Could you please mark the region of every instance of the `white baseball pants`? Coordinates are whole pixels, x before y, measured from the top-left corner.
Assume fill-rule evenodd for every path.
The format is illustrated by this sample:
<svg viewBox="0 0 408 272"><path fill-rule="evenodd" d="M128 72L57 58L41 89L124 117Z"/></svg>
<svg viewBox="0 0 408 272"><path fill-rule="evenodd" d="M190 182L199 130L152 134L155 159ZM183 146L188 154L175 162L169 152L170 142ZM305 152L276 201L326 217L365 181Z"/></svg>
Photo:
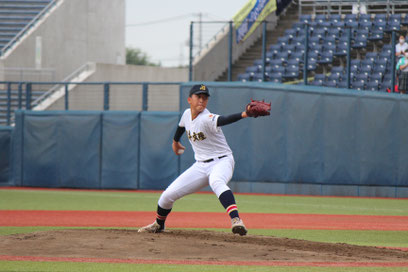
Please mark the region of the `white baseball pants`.
<svg viewBox="0 0 408 272"><path fill-rule="evenodd" d="M231 179L233 174L235 162L232 154L220 159L216 158L210 162L196 162L169 185L167 189L162 194L158 202L159 206L164 209L171 209L175 201L189 194L196 192L209 185L218 198L223 192L231 189L227 185Z"/></svg>

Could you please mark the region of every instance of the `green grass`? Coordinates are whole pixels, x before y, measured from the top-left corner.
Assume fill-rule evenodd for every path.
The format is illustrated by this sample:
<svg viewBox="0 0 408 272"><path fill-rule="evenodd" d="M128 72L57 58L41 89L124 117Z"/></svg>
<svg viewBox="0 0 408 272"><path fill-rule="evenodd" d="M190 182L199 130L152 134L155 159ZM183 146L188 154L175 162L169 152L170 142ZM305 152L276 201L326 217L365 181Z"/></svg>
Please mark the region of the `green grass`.
<svg viewBox="0 0 408 272"><path fill-rule="evenodd" d="M80 271L89 272L94 271L103 272L126 271L149 272L155 271L178 272L244 272L300 272L323 272L327 271L334 272L399 272L408 271L408 268L367 268L359 267L355 268L323 267L284 267L250 266L218 266L190 265L162 265L140 264L121 264L99 263L81 263L59 262L36 262L22 261L18 262L10 261L0 261L0 271L45 271L43 272L50 271Z"/></svg>
<svg viewBox="0 0 408 272"><path fill-rule="evenodd" d="M22 190L4 190L0 190L0 210L96 210L119 211L155 211L160 193L134 192L84 191ZM408 216L408 200L404 199L337 198L284 196L247 195L236 194L236 198L241 213L288 213L311 214L384 215ZM394 271L408 271L408 268L354 268L284 267L244 266L156 265L117 264L99 263L32 262L24 261L0 261L0 271L123 271L193 271L221 271L225 272L234 271L265 271L288 272L297 271L312 272L329 271L334 272L379 271L383 272ZM408 231L371 231L337 230L258 230L250 230L250 234L268 235L314 241L336 243L346 243L360 245L392 247L408 247ZM225 212L221 205L213 194L193 194L177 201L173 210L180 211ZM7 235L15 233L26 233L59 229L67 229L67 227L0 227L0 235Z"/></svg>
<svg viewBox="0 0 408 272"><path fill-rule="evenodd" d="M155 211L160 193L111 192L105 191L56 191L26 190L4 190L0 190L0 209L7 210L95 210L122 211ZM253 213L289 213L312 214L338 214L361 215L385 215L408 216L408 200L404 199L339 198L284 196L250 195L241 195L237 194L236 197L240 212ZM173 211L225 212L214 194L194 194L176 201Z"/></svg>

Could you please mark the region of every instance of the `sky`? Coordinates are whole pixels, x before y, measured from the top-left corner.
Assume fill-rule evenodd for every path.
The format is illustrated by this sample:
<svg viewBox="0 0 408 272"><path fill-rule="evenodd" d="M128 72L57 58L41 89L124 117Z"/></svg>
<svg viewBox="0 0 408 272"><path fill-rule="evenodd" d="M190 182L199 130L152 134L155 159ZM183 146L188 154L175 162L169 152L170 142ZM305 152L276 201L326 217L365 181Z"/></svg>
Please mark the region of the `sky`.
<svg viewBox="0 0 408 272"><path fill-rule="evenodd" d="M200 32L199 23L195 23L194 32L195 39L194 40L198 50L200 33L201 33L201 45L205 45L226 23L222 21L229 21L249 0L207 0L203 1L191 0L150 0L146 1L138 0L126 0L126 47L138 48L148 55L150 61L160 64L165 67L177 67L181 65L188 65L189 51L190 21L198 22L201 14L202 27ZM221 21L220 23L204 23L210 21Z"/></svg>

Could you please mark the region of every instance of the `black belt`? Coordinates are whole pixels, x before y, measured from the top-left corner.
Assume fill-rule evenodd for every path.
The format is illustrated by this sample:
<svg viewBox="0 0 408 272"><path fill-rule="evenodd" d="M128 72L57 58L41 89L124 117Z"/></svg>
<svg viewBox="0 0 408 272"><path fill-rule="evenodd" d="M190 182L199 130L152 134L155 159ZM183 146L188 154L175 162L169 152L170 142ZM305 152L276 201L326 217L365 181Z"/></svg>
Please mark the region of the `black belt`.
<svg viewBox="0 0 408 272"><path fill-rule="evenodd" d="M214 161L213 157L212 159L209 159L201 162L208 163ZM220 159L228 156L226 155L224 155L217 158Z"/></svg>

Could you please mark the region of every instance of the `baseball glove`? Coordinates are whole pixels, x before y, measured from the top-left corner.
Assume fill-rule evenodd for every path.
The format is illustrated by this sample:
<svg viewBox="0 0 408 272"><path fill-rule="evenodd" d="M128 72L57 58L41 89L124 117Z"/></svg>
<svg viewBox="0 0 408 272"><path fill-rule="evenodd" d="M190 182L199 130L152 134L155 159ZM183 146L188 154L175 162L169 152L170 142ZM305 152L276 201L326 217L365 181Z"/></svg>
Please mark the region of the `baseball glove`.
<svg viewBox="0 0 408 272"><path fill-rule="evenodd" d="M270 115L271 105L271 103L267 103L262 100L263 101L255 100L251 99L251 101L246 107L246 113L248 117L253 117L255 118L259 116L265 116Z"/></svg>

